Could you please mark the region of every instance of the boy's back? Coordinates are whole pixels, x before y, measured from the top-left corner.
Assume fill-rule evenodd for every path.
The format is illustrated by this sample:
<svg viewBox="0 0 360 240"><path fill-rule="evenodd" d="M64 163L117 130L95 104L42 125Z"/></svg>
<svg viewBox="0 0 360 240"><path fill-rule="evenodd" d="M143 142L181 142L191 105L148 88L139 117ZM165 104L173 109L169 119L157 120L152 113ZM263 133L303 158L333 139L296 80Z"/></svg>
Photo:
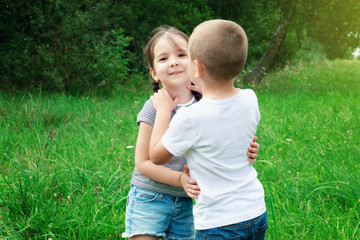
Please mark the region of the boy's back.
<svg viewBox="0 0 360 240"><path fill-rule="evenodd" d="M173 155L186 155L192 178L196 179L201 191L194 208L195 228L199 230L212 228L248 220L258 216L265 212L264 192L261 184L258 180L256 171L247 160L247 146L254 136L260 117L257 100L255 94L252 90L240 90L235 96L222 100L215 100L205 97L196 104L185 109L181 109L173 119L168 130L162 139L162 143Z"/></svg>

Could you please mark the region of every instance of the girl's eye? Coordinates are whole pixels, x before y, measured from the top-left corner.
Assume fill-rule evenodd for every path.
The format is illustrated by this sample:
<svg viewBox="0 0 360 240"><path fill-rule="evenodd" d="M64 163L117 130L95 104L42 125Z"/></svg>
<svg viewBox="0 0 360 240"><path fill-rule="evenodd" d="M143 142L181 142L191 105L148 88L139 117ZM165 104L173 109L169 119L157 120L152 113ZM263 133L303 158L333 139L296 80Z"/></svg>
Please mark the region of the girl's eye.
<svg viewBox="0 0 360 240"><path fill-rule="evenodd" d="M159 62L165 61L167 58L163 57L159 59Z"/></svg>
<svg viewBox="0 0 360 240"><path fill-rule="evenodd" d="M186 57L187 55L183 53L179 54L179 57Z"/></svg>

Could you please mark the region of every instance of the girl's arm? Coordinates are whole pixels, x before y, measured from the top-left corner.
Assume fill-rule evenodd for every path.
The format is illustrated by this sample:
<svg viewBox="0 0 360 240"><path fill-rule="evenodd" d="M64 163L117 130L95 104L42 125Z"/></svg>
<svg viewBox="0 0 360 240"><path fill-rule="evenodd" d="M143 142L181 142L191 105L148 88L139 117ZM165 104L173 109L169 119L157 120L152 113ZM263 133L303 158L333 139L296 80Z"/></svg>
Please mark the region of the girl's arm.
<svg viewBox="0 0 360 240"><path fill-rule="evenodd" d="M138 135L136 146L135 155L135 164L138 171L143 175L149 178L158 182L178 187L182 187L181 180L181 176L183 173L176 171L172 170L161 165L156 165L150 160L149 153L149 149L150 139L153 127L145 122L140 122L139 130Z"/></svg>

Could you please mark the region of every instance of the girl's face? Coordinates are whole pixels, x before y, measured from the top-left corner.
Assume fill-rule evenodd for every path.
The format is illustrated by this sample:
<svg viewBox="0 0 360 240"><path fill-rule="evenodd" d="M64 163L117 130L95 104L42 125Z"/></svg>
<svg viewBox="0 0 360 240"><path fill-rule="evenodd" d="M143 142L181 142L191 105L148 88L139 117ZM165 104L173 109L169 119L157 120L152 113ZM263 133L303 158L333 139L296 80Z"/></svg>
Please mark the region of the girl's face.
<svg viewBox="0 0 360 240"><path fill-rule="evenodd" d="M190 80L188 74L188 66L187 45L187 41L181 37L173 34L171 40L165 35L158 39L158 40L154 47L153 54L154 52L154 68L149 69L154 80L161 81L163 87L168 90L173 89L179 87L184 87L184 85L190 84Z"/></svg>

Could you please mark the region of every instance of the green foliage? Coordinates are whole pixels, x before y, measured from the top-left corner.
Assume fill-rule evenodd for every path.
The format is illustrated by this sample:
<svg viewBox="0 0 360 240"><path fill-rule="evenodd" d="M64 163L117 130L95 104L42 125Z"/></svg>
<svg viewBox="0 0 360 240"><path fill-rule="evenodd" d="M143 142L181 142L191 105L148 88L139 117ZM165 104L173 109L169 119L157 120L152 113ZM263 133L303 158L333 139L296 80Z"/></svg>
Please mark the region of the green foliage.
<svg viewBox="0 0 360 240"><path fill-rule="evenodd" d="M299 39L297 34L292 31L290 31L287 36L284 42L282 47L279 52L276 59L276 64L272 68L276 69L285 67L289 65L296 65L309 62L320 62L326 59L326 54L324 50L322 45L310 38L303 37Z"/></svg>
<svg viewBox="0 0 360 240"><path fill-rule="evenodd" d="M96 88L104 82L111 86L115 83L121 83L125 81L128 73L128 67L131 63L131 55L127 49L130 38L125 37L123 28L116 28L116 33L108 26L106 12L111 3L92 1L59 1L53 0L42 2L18 2L8 1L1 5L2 21L1 35L7 36L2 41L1 56L0 60L3 67L1 74L1 85L6 87L12 85L27 89L39 88L51 91L63 91L73 94Z"/></svg>
<svg viewBox="0 0 360 240"><path fill-rule="evenodd" d="M130 71L129 66L131 63L132 59L130 58L131 54L127 48L131 39L132 38L124 36L124 29L120 29L119 31L112 30L112 39L109 45L100 46L96 46L95 50L98 50L99 54L97 62L89 67L93 73L94 79L103 79L101 82L97 83L97 88L103 92L101 93L109 93L113 89L114 85L118 85L124 83L127 79Z"/></svg>
<svg viewBox="0 0 360 240"><path fill-rule="evenodd" d="M152 30L160 25L172 25L190 35L194 27L201 22L209 19L220 18L232 20L239 23L247 32L249 43L249 49L246 69L249 69L257 63L265 51L278 24L281 13L286 12L290 2L273 0L247 1L228 0L224 1L208 0L188 0L184 1L158 0L150 0L145 3L141 0L103 1L89 0L85 1L75 0L15 1L5 0L0 3L0 87L8 90L14 87L28 90L39 89L56 92L64 92L72 94L92 92L111 93L114 85L123 84L132 78L133 74L148 72L143 63L143 49ZM323 50L328 58L347 57L349 51L360 45L358 13L360 6L358 0L347 0L315 1L297 1L296 10L285 41L276 59L276 66L283 66L303 52L309 38L323 46Z"/></svg>
<svg viewBox="0 0 360 240"><path fill-rule="evenodd" d="M360 2L356 0L333 0L329 1L325 0L312 1L303 1L301 6L300 13L298 14L300 21L302 21L302 27L308 29L308 37L312 38L322 44L327 56L329 59L342 58L346 57L347 51L349 49L353 50L360 45L360 34L359 36L360 23L359 18Z"/></svg>
<svg viewBox="0 0 360 240"><path fill-rule="evenodd" d="M104 1L85 1L51 0L34 3L25 2L17 3L8 1L1 5L2 19L3 26L0 32L10 34L9 38L3 39L1 43L3 56L0 60L4 68L1 74L1 85L7 88L12 85L25 89L38 88L53 91L63 91L73 94L95 89L105 92L111 92L113 84L124 83L133 72L146 72L143 63L142 50L146 43L151 30L163 24L175 26L189 35L194 27L202 21L214 18L224 18L239 22L248 32L250 46L248 63L255 62L261 55L267 46L267 40L270 38L278 16L271 13L276 9L276 5L269 1L251 2L226 1L221 4L216 1L189 1L175 2L168 0L158 1L152 0L145 4L141 1L122 1L121 3ZM115 36L113 31L119 31Z"/></svg>
<svg viewBox="0 0 360 240"><path fill-rule="evenodd" d="M149 36L152 30L161 25L168 25L173 26L190 35L194 27L204 20L210 19L214 16L211 9L207 5L207 1L196 0L194 1L178 1L164 0L160 1L156 0L150 0L145 2L140 0L128 0L112 6L110 15L115 16L111 21L115 26L120 25L125 29L125 34L132 37L132 40L130 44L130 49L135 55L135 68L141 72L147 72L143 64L143 48L149 39Z"/></svg>
<svg viewBox="0 0 360 240"><path fill-rule="evenodd" d="M237 22L243 27L247 34L249 47L248 52L248 56L245 69L250 68L257 63L262 56L269 44L271 37L276 29L280 14L280 12L276 1L268 1L264 0L258 1L241 1L231 0L223 1L209 0L209 7L213 10L215 18L221 18L231 20Z"/></svg>

